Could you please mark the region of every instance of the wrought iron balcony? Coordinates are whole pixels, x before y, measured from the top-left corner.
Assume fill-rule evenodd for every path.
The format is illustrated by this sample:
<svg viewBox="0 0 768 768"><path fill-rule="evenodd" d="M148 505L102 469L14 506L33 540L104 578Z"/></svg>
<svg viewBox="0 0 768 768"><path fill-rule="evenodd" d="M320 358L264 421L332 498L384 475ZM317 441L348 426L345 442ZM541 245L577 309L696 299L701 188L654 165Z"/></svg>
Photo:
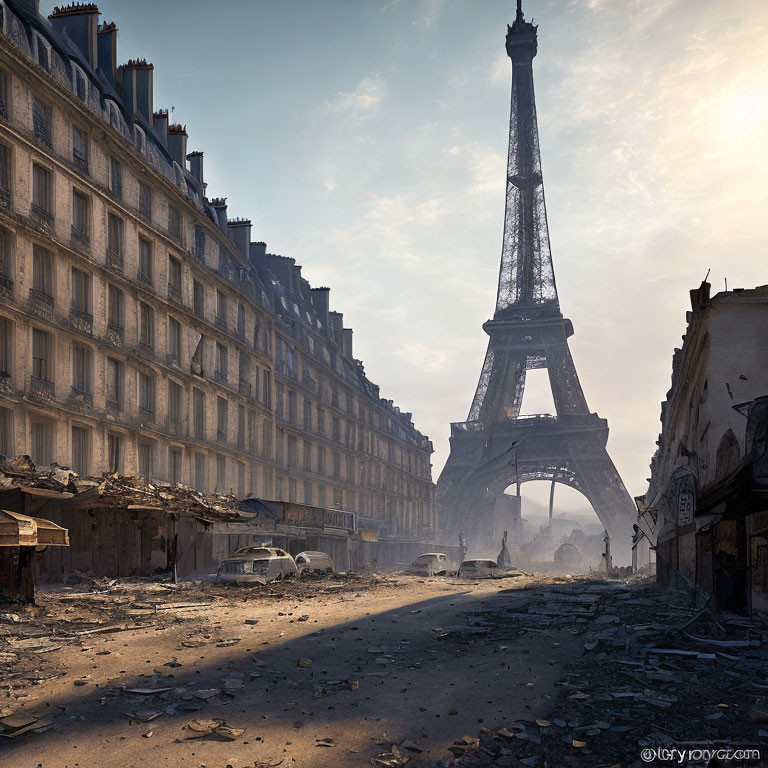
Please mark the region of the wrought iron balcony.
<svg viewBox="0 0 768 768"><path fill-rule="evenodd" d="M89 172L89 168L88 159L87 155L83 152L77 149L73 149L73 164L81 171L86 174L90 173Z"/></svg>
<svg viewBox="0 0 768 768"><path fill-rule="evenodd" d="M4 184L0 183L0 206L9 210L10 206L10 190Z"/></svg>
<svg viewBox="0 0 768 768"><path fill-rule="evenodd" d="M33 117L34 123L34 134L36 139L41 142L50 149L53 149L52 139L48 125L36 115Z"/></svg>
<svg viewBox="0 0 768 768"><path fill-rule="evenodd" d="M250 397L251 395L251 383L247 381L240 380L238 386L238 390L240 394Z"/></svg>
<svg viewBox="0 0 768 768"><path fill-rule="evenodd" d="M5 275L0 274L0 298L8 300L12 299L14 292L14 280Z"/></svg>
<svg viewBox="0 0 768 768"><path fill-rule="evenodd" d="M226 443L227 441L227 435L226 430L221 429L217 429L217 441L221 443Z"/></svg>
<svg viewBox="0 0 768 768"><path fill-rule="evenodd" d="M124 330L122 326L117 324L108 322L107 327L107 337L110 342L118 346L122 345L124 336Z"/></svg>
<svg viewBox="0 0 768 768"><path fill-rule="evenodd" d="M82 406L92 408L93 404L93 394L89 391L72 385L71 390L72 395L71 398L71 404L78 406Z"/></svg>
<svg viewBox="0 0 768 768"><path fill-rule="evenodd" d="M137 277L138 281L144 284L151 286L153 282L150 274L141 269L139 269L137 273Z"/></svg>
<svg viewBox="0 0 768 768"><path fill-rule="evenodd" d="M123 268L123 258L122 254L110 248L106 248L106 263L108 267L116 270L122 272Z"/></svg>
<svg viewBox="0 0 768 768"><path fill-rule="evenodd" d="M226 318L216 314L215 319L215 326L221 330L228 332L227 322Z"/></svg>
<svg viewBox="0 0 768 768"><path fill-rule="evenodd" d="M166 424L166 430L171 436L183 438L187 436L187 426L185 421L171 421L169 418Z"/></svg>
<svg viewBox="0 0 768 768"><path fill-rule="evenodd" d="M214 374L214 380L218 383L226 385L228 381L227 373L215 369Z"/></svg>
<svg viewBox="0 0 768 768"><path fill-rule="evenodd" d="M30 291L29 298L30 310L39 315L49 319L53 317L54 301L53 296L44 291L32 288Z"/></svg>
<svg viewBox="0 0 768 768"><path fill-rule="evenodd" d="M48 400L52 400L55 399L55 384L48 380L32 375L30 378L30 393L34 396Z"/></svg>
<svg viewBox="0 0 768 768"><path fill-rule="evenodd" d="M174 301L178 303L182 303L182 294L180 285L169 281L168 284L168 299Z"/></svg>
<svg viewBox="0 0 768 768"><path fill-rule="evenodd" d="M166 357L166 361L167 365L176 367L180 366L180 357L178 353L167 353Z"/></svg>
<svg viewBox="0 0 768 768"><path fill-rule="evenodd" d="M139 406L139 415L140 419L144 422L154 422L155 418L155 414L154 410L147 408L143 406Z"/></svg>
<svg viewBox="0 0 768 768"><path fill-rule="evenodd" d="M39 226L48 232L53 226L53 216L51 212L40 207L33 203L30 205L30 212L32 217Z"/></svg>
<svg viewBox="0 0 768 768"><path fill-rule="evenodd" d="M70 321L73 326L79 330L92 335L93 317L92 313L86 311L72 304L70 307Z"/></svg>
<svg viewBox="0 0 768 768"><path fill-rule="evenodd" d="M118 411L122 411L122 407L121 403L117 400L108 396L106 402L107 409Z"/></svg>
<svg viewBox="0 0 768 768"><path fill-rule="evenodd" d="M71 247L75 250L90 252L90 237L85 233L78 229L73 225L71 229Z"/></svg>

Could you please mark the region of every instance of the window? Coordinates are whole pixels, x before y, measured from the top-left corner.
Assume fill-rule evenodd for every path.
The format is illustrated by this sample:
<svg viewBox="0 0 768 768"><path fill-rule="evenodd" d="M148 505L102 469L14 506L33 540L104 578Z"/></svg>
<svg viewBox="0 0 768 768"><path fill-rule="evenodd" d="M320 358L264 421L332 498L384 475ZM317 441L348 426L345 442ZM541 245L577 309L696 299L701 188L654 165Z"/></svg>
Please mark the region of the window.
<svg viewBox="0 0 768 768"><path fill-rule="evenodd" d="M180 241L181 237L181 220L179 211L173 206L169 204L168 209L168 232L171 238Z"/></svg>
<svg viewBox="0 0 768 768"><path fill-rule="evenodd" d="M149 415L154 415L155 409L154 376L141 372L139 374L139 403L140 411Z"/></svg>
<svg viewBox="0 0 768 768"><path fill-rule="evenodd" d="M9 78L8 73L4 70L0 68L0 116L7 119L9 116Z"/></svg>
<svg viewBox="0 0 768 768"><path fill-rule="evenodd" d="M47 332L34 328L32 336L32 342L33 368L32 375L36 378L42 381L50 381L50 377L53 374L51 362L51 335Z"/></svg>
<svg viewBox="0 0 768 768"><path fill-rule="evenodd" d="M219 249L218 265L217 270L221 275L228 278L229 272L229 256L227 252L226 247L222 244L220 244Z"/></svg>
<svg viewBox="0 0 768 768"><path fill-rule="evenodd" d="M239 366L238 387L241 394L250 395L251 393L251 359L246 353L241 352L239 356Z"/></svg>
<svg viewBox="0 0 768 768"><path fill-rule="evenodd" d="M200 390L194 387L193 392L193 421L194 437L201 440L205 438L205 394Z"/></svg>
<svg viewBox="0 0 768 768"><path fill-rule="evenodd" d="M287 462L289 467L298 467L298 461L297 438L293 435L287 435Z"/></svg>
<svg viewBox="0 0 768 768"><path fill-rule="evenodd" d="M271 393L270 372L267 370L263 370L263 382L262 393L263 401L265 405L270 406L271 402Z"/></svg>
<svg viewBox="0 0 768 768"><path fill-rule="evenodd" d="M146 239L140 236L139 241L139 262L138 277L140 281L150 284L152 284L153 274L152 243Z"/></svg>
<svg viewBox="0 0 768 768"><path fill-rule="evenodd" d="M321 435L325 435L325 411L319 408L317 410L317 432Z"/></svg>
<svg viewBox="0 0 768 768"><path fill-rule="evenodd" d="M82 427L72 426L71 468L81 477L89 475L90 442L89 435L90 430Z"/></svg>
<svg viewBox="0 0 768 768"><path fill-rule="evenodd" d="M151 221L152 197L152 191L149 186L139 181L139 214L149 221Z"/></svg>
<svg viewBox="0 0 768 768"><path fill-rule="evenodd" d="M303 486L304 499L304 503L310 505L312 504L312 484L308 481L304 481Z"/></svg>
<svg viewBox="0 0 768 768"><path fill-rule="evenodd" d="M325 486L318 486L318 505L322 507L325 505Z"/></svg>
<svg viewBox="0 0 768 768"><path fill-rule="evenodd" d="M122 198L122 192L123 188L122 183L122 165L116 158L110 158L110 190L117 198Z"/></svg>
<svg viewBox="0 0 768 768"><path fill-rule="evenodd" d="M182 269L181 262L173 256L169 256L168 267L168 297L181 302L182 278Z"/></svg>
<svg viewBox="0 0 768 768"><path fill-rule="evenodd" d="M52 257L52 253L39 246L33 245L33 290L50 298L53 296L53 289L52 274L53 270Z"/></svg>
<svg viewBox="0 0 768 768"><path fill-rule="evenodd" d="M333 452L333 476L336 478L341 478L341 455L337 452Z"/></svg>
<svg viewBox="0 0 768 768"><path fill-rule="evenodd" d="M245 444L246 440L245 438L246 424L245 407L242 405L237 405L237 447L241 449L245 449Z"/></svg>
<svg viewBox="0 0 768 768"><path fill-rule="evenodd" d="M11 375L13 356L13 324L8 318L0 317L0 377L7 377Z"/></svg>
<svg viewBox="0 0 768 768"><path fill-rule="evenodd" d="M152 308L144 302L140 302L140 329L139 340L140 344L150 349L154 349L154 313Z"/></svg>
<svg viewBox="0 0 768 768"><path fill-rule="evenodd" d="M143 478L148 483L151 479L152 453L153 453L151 444L139 442L138 445L138 468L139 476Z"/></svg>
<svg viewBox="0 0 768 768"><path fill-rule="evenodd" d="M227 487L226 478L226 457L219 455L217 456L216 479L216 490L220 492L225 492Z"/></svg>
<svg viewBox="0 0 768 768"><path fill-rule="evenodd" d="M73 91L78 98L83 101L87 101L87 81L86 76L82 69L75 63L71 61L72 69L72 85Z"/></svg>
<svg viewBox="0 0 768 768"><path fill-rule="evenodd" d="M0 408L0 454L7 456L15 456L16 452L14 448L13 432L13 412L7 408Z"/></svg>
<svg viewBox="0 0 768 768"><path fill-rule="evenodd" d="M216 345L215 368L215 378L221 382L226 383L228 375L228 351L227 347L217 342Z"/></svg>
<svg viewBox="0 0 768 768"><path fill-rule="evenodd" d="M11 155L10 148L4 144L0 144L0 200L7 202L10 197L11 161Z"/></svg>
<svg viewBox="0 0 768 768"><path fill-rule="evenodd" d="M179 365L181 356L181 325L179 321L173 317L169 316L168 319L168 361Z"/></svg>
<svg viewBox="0 0 768 768"><path fill-rule="evenodd" d="M183 406L182 403L182 387L176 381L168 380L168 416L170 424L178 424L182 423Z"/></svg>
<svg viewBox="0 0 768 768"><path fill-rule="evenodd" d="M33 183L32 212L47 219L52 215L52 173L48 169L33 163Z"/></svg>
<svg viewBox="0 0 768 768"><path fill-rule="evenodd" d="M137 149L141 154L145 154L146 144L146 138L143 129L137 125L134 128L134 132L135 144Z"/></svg>
<svg viewBox="0 0 768 768"><path fill-rule="evenodd" d="M201 227L197 226L195 228L195 257L201 262L205 263L206 235L205 230Z"/></svg>
<svg viewBox="0 0 768 768"><path fill-rule="evenodd" d="M194 282L194 311L195 315L201 318L204 318L204 286L196 280Z"/></svg>
<svg viewBox="0 0 768 768"><path fill-rule="evenodd" d="M90 313L91 300L90 293L90 275L74 267L72 269L72 285L71 308L79 312Z"/></svg>
<svg viewBox="0 0 768 768"><path fill-rule="evenodd" d="M123 251L123 223L122 219L112 213L108 213L108 242L107 247L108 251L122 263Z"/></svg>
<svg viewBox="0 0 768 768"><path fill-rule="evenodd" d="M246 467L244 463L237 461L237 485L238 497L242 499L246 494Z"/></svg>
<svg viewBox="0 0 768 768"><path fill-rule="evenodd" d="M303 469L306 471L311 471L312 465L311 463L312 447L310 442L305 440L303 444Z"/></svg>
<svg viewBox="0 0 768 768"><path fill-rule="evenodd" d="M248 410L248 450L252 453L256 453L258 446L258 435L257 418L256 413L252 410Z"/></svg>
<svg viewBox="0 0 768 768"><path fill-rule="evenodd" d="M48 72L50 69L50 45L39 35L34 33L35 49L36 62Z"/></svg>
<svg viewBox="0 0 768 768"><path fill-rule="evenodd" d="M228 429L227 430L228 410L228 403L227 398L217 397L217 440L224 442L226 442Z"/></svg>
<svg viewBox="0 0 768 768"><path fill-rule="evenodd" d="M191 367L192 373L200 376L204 375L203 367L205 343L205 337L201 335L191 361Z"/></svg>
<svg viewBox="0 0 768 768"><path fill-rule="evenodd" d="M173 483L180 483L182 480L182 452L178 449L169 448L168 455L168 474L169 480Z"/></svg>
<svg viewBox="0 0 768 768"><path fill-rule="evenodd" d="M33 462L37 465L50 465L53 459L53 425L51 422L42 421L31 423L31 450Z"/></svg>
<svg viewBox="0 0 768 768"><path fill-rule="evenodd" d="M237 334L240 339L244 341L245 335L245 324L246 320L245 315L245 308L242 303L238 303L237 320Z"/></svg>
<svg viewBox="0 0 768 768"><path fill-rule="evenodd" d="M218 290L217 291L217 304L216 323L221 326L226 327L227 319L227 295Z"/></svg>
<svg viewBox="0 0 768 768"><path fill-rule="evenodd" d="M205 491L207 487L206 468L206 458L204 454L200 453L195 453L194 464L194 481L196 489L201 491Z"/></svg>
<svg viewBox="0 0 768 768"><path fill-rule="evenodd" d="M47 147L52 148L52 111L51 107L40 100L36 97L33 97L33 125L35 138L44 143Z"/></svg>
<svg viewBox="0 0 768 768"><path fill-rule="evenodd" d="M120 410L122 410L123 402L124 378L124 364L120 361L108 356L106 370L107 368L106 394L107 406Z"/></svg>
<svg viewBox="0 0 768 768"><path fill-rule="evenodd" d="M72 389L76 394L91 395L91 348L80 344L72 344Z"/></svg>
<svg viewBox="0 0 768 768"><path fill-rule="evenodd" d="M311 415L312 408L311 401L305 398L303 406L303 426L305 430L310 431L312 427L312 413Z"/></svg>
<svg viewBox="0 0 768 768"><path fill-rule="evenodd" d="M90 230L89 225L89 198L78 190L73 189L72 202L72 231L74 235L80 238L88 239Z"/></svg>
<svg viewBox="0 0 768 768"><path fill-rule="evenodd" d="M118 434L109 432L107 436L108 450L108 468L110 472L122 472L123 460L123 437Z"/></svg>
<svg viewBox="0 0 768 768"><path fill-rule="evenodd" d="M73 163L81 170L88 174L89 166L89 146L87 133L74 125L72 127Z"/></svg>
<svg viewBox="0 0 768 768"><path fill-rule="evenodd" d="M109 283L108 292L108 327L114 330L122 330L124 326L124 298L122 290Z"/></svg>
<svg viewBox="0 0 768 768"><path fill-rule="evenodd" d="M105 104L107 112L107 116L111 126L119 130L120 128L120 112L115 102L109 99L107 99Z"/></svg>
<svg viewBox="0 0 768 768"><path fill-rule="evenodd" d="M317 451L317 470L319 474L325 474L325 451L324 447L319 445Z"/></svg>

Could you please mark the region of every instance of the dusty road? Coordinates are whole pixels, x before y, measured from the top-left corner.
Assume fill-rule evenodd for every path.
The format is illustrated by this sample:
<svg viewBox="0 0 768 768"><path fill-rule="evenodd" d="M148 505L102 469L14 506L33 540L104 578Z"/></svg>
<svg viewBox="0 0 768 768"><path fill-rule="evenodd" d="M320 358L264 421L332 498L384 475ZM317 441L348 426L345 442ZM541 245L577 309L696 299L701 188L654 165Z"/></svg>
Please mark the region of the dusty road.
<svg viewBox="0 0 768 768"><path fill-rule="evenodd" d="M3 715L13 712L17 725L33 714L43 728L0 741L0 767L7 768L186 766L217 768L275 764L341 768L371 764L369 759L405 742L411 766L433 764L459 736L515 720L541 717L550 709L563 663L582 651L567 631L530 629L498 620L508 610L518 610L537 594L529 579L473 581L401 577L392 582L344 585L278 585L269 595L252 596L248 590L219 588L205 605L183 608L191 593L176 592L149 606L135 597L133 620L150 624L145 628L81 635L56 649L56 638L28 639L22 643L46 668L3 683ZM163 618L159 624L145 621L148 606ZM217 717L229 727L207 734ZM115 598L100 595L105 615Z"/></svg>

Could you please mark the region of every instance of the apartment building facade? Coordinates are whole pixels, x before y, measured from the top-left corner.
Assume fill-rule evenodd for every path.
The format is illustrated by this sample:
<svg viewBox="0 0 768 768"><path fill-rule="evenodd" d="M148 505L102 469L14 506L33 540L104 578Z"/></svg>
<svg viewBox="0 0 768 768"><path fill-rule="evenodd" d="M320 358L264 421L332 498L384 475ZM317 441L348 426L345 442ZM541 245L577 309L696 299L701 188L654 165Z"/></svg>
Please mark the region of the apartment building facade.
<svg viewBox="0 0 768 768"><path fill-rule="evenodd" d="M153 109L153 64L135 60L117 67L117 26L100 21L94 4L76 4L56 9L47 20L40 16L35 0L0 1L0 418L0 454L28 453L37 464L66 464L85 477L107 471L187 484L197 488L340 508L381 520L389 530L418 535L433 530L430 442L415 429L410 417L382 398L351 353L351 331L343 328L343 317L328 310L328 289L311 289L293 260L267 254L264 243L251 243L251 221L227 218L226 199L206 197L202 152L187 152L187 127L170 123L167 111Z"/></svg>

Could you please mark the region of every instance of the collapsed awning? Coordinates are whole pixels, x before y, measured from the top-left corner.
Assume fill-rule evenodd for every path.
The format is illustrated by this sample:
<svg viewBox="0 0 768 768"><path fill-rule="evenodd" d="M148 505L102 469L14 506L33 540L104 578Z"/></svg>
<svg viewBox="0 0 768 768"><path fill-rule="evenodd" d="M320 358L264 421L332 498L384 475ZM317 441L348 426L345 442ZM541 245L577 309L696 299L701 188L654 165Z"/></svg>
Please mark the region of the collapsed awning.
<svg viewBox="0 0 768 768"><path fill-rule="evenodd" d="M0 546L38 546L42 545L63 546L69 546L68 530L48 520L29 516L7 510L0 510Z"/></svg>

